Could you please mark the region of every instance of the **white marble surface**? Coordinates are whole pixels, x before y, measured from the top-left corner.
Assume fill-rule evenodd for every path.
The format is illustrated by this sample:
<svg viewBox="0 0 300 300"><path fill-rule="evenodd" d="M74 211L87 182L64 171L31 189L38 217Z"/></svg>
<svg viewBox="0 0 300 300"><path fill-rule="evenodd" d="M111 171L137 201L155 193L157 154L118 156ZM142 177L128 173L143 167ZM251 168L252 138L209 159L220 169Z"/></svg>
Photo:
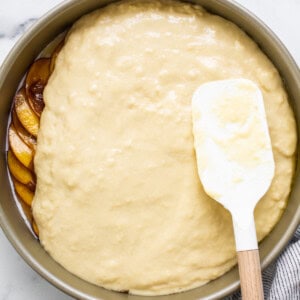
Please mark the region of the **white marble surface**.
<svg viewBox="0 0 300 300"><path fill-rule="evenodd" d="M62 293L43 279L36 273L22 260L9 243L0 229L0 300L21 300L25 299L38 300L67 300L72 298ZM299 13L300 13L300 0L238 0L238 2L253 12L265 22L278 36L283 42L289 50L298 64L300 66L300 37L299 33L300 23ZM38 18L62 0L0 0L0 65L16 41L29 26Z"/></svg>

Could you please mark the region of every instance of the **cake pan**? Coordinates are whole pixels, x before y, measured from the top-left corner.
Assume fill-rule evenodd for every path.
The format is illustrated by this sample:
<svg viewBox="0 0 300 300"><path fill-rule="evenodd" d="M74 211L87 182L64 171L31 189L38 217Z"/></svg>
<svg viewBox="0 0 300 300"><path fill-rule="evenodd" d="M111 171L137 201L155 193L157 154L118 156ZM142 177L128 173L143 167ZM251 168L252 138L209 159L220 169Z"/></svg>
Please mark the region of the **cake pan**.
<svg viewBox="0 0 300 300"><path fill-rule="evenodd" d="M5 234L17 251L30 266L51 283L66 293L78 299L148 300L152 297L135 296L106 290L84 281L70 273L54 261L44 250L38 241L33 236L20 214L13 196L6 164L7 138L7 127L12 99L19 84L27 69L43 48L81 16L113 1L89 0L69 0L56 7L36 22L21 38L7 57L0 69L0 145L1 149L0 166L1 179L0 184L1 197L0 202L0 224ZM297 122L297 129L299 133L300 99L300 73L299 69L287 50L270 29L251 13L233 1L221 0L201 0L188 2L200 4L208 10L231 21L240 27L256 42L277 68L282 77L289 95L289 99L295 114ZM263 241L260 245L260 252L263 269L278 256L290 239L299 224L300 216L300 209L299 205L300 191L299 171L297 166L293 187L287 207L281 219L274 229ZM239 279L236 267L228 273L204 286L179 294L153 297L156 300L166 300L219 299L235 291L239 286ZM300 155L297 151L297 161Z"/></svg>

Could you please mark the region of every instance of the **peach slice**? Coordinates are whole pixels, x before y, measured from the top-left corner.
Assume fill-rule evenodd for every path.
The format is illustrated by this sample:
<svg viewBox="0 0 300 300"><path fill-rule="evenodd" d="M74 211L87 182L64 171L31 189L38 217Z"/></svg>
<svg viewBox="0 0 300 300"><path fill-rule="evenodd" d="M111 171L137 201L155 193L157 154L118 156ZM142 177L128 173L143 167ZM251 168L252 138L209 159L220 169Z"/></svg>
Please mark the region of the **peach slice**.
<svg viewBox="0 0 300 300"><path fill-rule="evenodd" d="M26 168L33 169L33 160L34 152L19 136L13 124L11 124L9 128L8 133L9 143L12 151L16 157Z"/></svg>
<svg viewBox="0 0 300 300"><path fill-rule="evenodd" d="M15 109L17 115L19 120L23 126L29 133L35 137L36 137L38 132L39 126L39 119L35 113L33 112L28 103L26 97L25 89L23 88L19 90L14 99Z"/></svg>
<svg viewBox="0 0 300 300"><path fill-rule="evenodd" d="M51 56L50 71L50 73L52 73L54 69L56 60L59 53L64 45L64 40L62 40L55 48Z"/></svg>
<svg viewBox="0 0 300 300"><path fill-rule="evenodd" d="M13 181L15 189L15 190L17 194L23 202L30 206L31 206L32 201L34 196L34 193L25 185L21 183L16 180Z"/></svg>
<svg viewBox="0 0 300 300"><path fill-rule="evenodd" d="M18 205L20 209L22 212L22 216L31 226L33 219L31 207L27 203L23 202L23 201L17 193L16 193Z"/></svg>
<svg viewBox="0 0 300 300"><path fill-rule="evenodd" d="M35 187L35 180L33 175L30 170L23 166L15 156L11 150L9 150L7 156L8 166L11 173L14 178L16 179L21 183L27 186L30 190L34 191Z"/></svg>
<svg viewBox="0 0 300 300"><path fill-rule="evenodd" d="M17 132L20 137L28 146L34 150L36 149L36 138L27 131L23 126L19 120L15 110L13 110L12 113L12 122Z"/></svg>
<svg viewBox="0 0 300 300"><path fill-rule="evenodd" d="M43 93L44 87L46 86L48 79L50 75L50 70L51 58L40 58L33 63L30 68L27 74L25 82L26 93L28 97L28 101L32 109L36 114L39 118L44 108Z"/></svg>
<svg viewBox="0 0 300 300"><path fill-rule="evenodd" d="M32 228L34 232L36 235L37 236L39 236L39 232L38 227L34 219L32 221Z"/></svg>

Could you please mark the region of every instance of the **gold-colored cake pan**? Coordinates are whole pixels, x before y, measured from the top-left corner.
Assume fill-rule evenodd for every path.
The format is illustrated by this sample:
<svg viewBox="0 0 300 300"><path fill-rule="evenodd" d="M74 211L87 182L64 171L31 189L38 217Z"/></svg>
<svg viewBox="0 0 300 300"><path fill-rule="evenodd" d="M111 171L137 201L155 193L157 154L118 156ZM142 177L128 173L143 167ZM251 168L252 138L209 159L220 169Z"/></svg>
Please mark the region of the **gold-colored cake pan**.
<svg viewBox="0 0 300 300"><path fill-rule="evenodd" d="M35 238L22 218L16 205L10 183L6 160L7 142L7 128L12 100L18 86L27 69L43 48L81 16L111 2L98 0L69 0L56 7L36 22L17 43L8 56L1 67L0 72L0 144L1 148L0 167L1 176L0 185L0 224L5 234L17 251L30 266L51 283L61 290L77 299L142 300L148 300L153 297L132 296L127 294L109 291L86 282L73 275L58 264L46 253L40 244ZM200 0L188 2L198 3L211 12L230 20L244 30L260 47L278 69L284 81L297 121L297 129L299 133L300 101L300 70L285 47L268 27L247 10L232 1L222 0ZM281 219L269 236L264 239L260 246L260 252L263 268L270 264L281 252L287 244L300 222L300 209L299 204L300 192L299 169L298 165L296 172L294 183L287 207ZM235 291L239 286L238 268L234 268L228 273L204 286L179 294L154 297L155 300L170 300L219 299ZM299 160L299 149L296 156Z"/></svg>

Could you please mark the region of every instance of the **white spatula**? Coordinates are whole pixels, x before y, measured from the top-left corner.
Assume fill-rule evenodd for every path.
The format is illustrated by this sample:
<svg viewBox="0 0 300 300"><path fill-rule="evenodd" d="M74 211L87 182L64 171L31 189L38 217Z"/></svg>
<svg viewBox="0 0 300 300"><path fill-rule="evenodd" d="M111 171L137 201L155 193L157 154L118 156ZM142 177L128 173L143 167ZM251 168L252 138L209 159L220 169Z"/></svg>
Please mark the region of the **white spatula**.
<svg viewBox="0 0 300 300"><path fill-rule="evenodd" d="M207 194L220 203L231 212L233 222L243 300L253 299L258 300L263 299L263 293L260 264L254 219L253 212L257 203L269 188L274 174L274 162L271 143L266 118L262 94L256 84L249 80L243 79L234 79L230 80L216 81L204 84L198 88L193 97L192 104L194 143L196 152L199 177Z"/></svg>

